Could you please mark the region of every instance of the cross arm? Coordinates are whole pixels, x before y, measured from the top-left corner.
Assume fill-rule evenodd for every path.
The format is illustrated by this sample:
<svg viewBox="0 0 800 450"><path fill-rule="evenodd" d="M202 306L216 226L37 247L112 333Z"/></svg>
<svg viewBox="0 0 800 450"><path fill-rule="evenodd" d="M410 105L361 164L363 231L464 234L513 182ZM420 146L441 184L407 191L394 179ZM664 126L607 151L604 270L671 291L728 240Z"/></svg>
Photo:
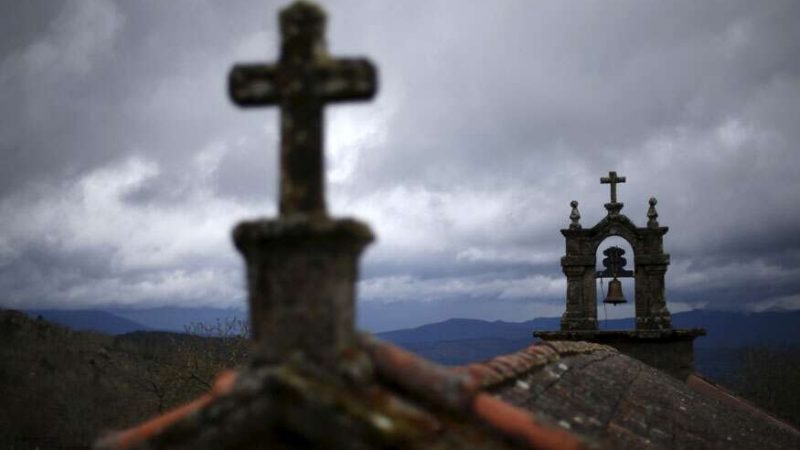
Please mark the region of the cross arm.
<svg viewBox="0 0 800 450"><path fill-rule="evenodd" d="M333 60L329 60L319 66L317 92L319 96L327 101L332 102L372 98L377 90L377 79L375 66L368 60L360 58L341 58Z"/></svg>
<svg viewBox="0 0 800 450"><path fill-rule="evenodd" d="M277 82L277 69L273 66L258 64L243 64L241 65L235 65L230 72L228 77L229 85L229 94L234 103L240 106L256 106L268 104L274 104L278 102L280 97Z"/></svg>

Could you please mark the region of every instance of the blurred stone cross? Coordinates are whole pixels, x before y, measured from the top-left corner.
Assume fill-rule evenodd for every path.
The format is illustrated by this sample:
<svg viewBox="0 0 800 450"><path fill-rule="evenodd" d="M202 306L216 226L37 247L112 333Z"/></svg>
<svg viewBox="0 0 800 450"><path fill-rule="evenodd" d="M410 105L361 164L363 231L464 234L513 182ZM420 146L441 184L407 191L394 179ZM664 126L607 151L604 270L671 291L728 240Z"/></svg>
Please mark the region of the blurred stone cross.
<svg viewBox="0 0 800 450"><path fill-rule="evenodd" d="M610 189L611 203L617 203L617 194L616 185L619 183L625 183L627 177L618 177L616 171L610 171L608 177L601 177L601 184L610 184Z"/></svg>
<svg viewBox="0 0 800 450"><path fill-rule="evenodd" d="M281 173L279 210L282 216L298 214L327 216L324 193L323 106L329 102L370 99L376 91L376 70L367 59L332 59L327 53L325 41L325 13L316 5L299 0L280 13L280 29L282 42L279 60L276 64L250 64L234 66L229 75L229 91L234 103L246 107L279 105L281 112Z"/></svg>
<svg viewBox="0 0 800 450"><path fill-rule="evenodd" d="M279 20L282 39L279 61L275 64L236 65L229 74L229 90L232 100L240 106L278 105L281 111L280 216L274 219L261 219L238 223L233 233L235 245L245 258L252 334L261 361L278 362L301 356L307 360L333 369L358 354L355 336L355 284L358 278L358 260L363 250L374 238L368 225L353 219L328 217L324 194L323 109L326 102L370 99L376 92L376 69L367 59L332 59L326 53L324 39L326 17L321 8L305 1L297 1L281 11Z"/></svg>

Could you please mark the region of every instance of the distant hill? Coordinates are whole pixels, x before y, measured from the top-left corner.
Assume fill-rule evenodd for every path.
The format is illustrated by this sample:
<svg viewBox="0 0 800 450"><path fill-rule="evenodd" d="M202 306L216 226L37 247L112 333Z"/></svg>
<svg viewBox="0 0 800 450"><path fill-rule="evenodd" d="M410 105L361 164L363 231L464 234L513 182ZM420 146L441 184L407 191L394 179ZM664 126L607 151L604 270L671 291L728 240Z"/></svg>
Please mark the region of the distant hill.
<svg viewBox="0 0 800 450"><path fill-rule="evenodd" d="M402 346L425 357L444 364L453 365L485 360L497 355L513 352L533 342L532 331L558 330L559 318L539 318L523 322L488 321L473 319L453 319L414 328L378 333L379 337ZM696 339L696 361L698 370L708 375L715 376L734 369L738 363L733 359L737 349L756 346L800 345L800 311L749 313L694 310L673 315L673 326L680 328L706 328L708 336ZM633 318L604 321L602 328L613 329L633 329Z"/></svg>
<svg viewBox="0 0 800 450"><path fill-rule="evenodd" d="M800 311L771 312L751 313L696 310L673 314L673 325L677 328L705 328L708 332L708 336L700 338L696 341L699 347L715 347L736 348L753 345L800 344ZM476 319L451 319L414 328L390 331L377 334L382 338L398 344L414 344L449 341L484 339L527 340L532 341L532 331L550 331L559 329L560 318L539 318L522 322L488 321ZM603 321L601 329L631 329L635 326L632 318Z"/></svg>
<svg viewBox="0 0 800 450"><path fill-rule="evenodd" d="M488 321L476 319L460 319L456 318L440 322L424 325L414 328L384 332L377 335L382 338L395 343L414 343L480 339L491 338L516 340L521 339L531 340L533 330L557 330L561 320L557 318L541 318L522 322Z"/></svg>
<svg viewBox="0 0 800 450"><path fill-rule="evenodd" d="M539 318L522 322L492 321L456 318L411 328L378 333L381 338L396 343L442 363L456 364L489 358L495 355L514 351L532 342L532 331L558 330L560 318ZM709 334L696 340L696 349L735 349L760 345L800 344L800 311L750 313L696 310L673 314L673 326L680 328L706 328ZM41 316L45 319L79 331L95 331L113 335L117 335L139 331L165 331L184 332L187 324L196 323L214 324L217 320L246 319L246 312L233 308L155 308L139 310L30 310L25 313L32 317ZM632 329L634 325L632 318L601 321L601 329Z"/></svg>
<svg viewBox="0 0 800 450"><path fill-rule="evenodd" d="M781 345L800 345L800 311L774 311L755 313L708 311L701 310L673 314L673 326L681 328L705 328L708 332L707 336L699 338L696 342L697 346L703 348L737 348L762 345L770 346Z"/></svg>
<svg viewBox="0 0 800 450"><path fill-rule="evenodd" d="M219 321L237 319L246 321L248 315L243 310L232 308L215 308L201 307L195 308L161 307L160 308L138 309L57 310L47 309L24 311L32 318L40 316L44 319L67 327L77 331L94 331L112 335L116 335L140 331L166 331L182 333L186 331L187 326L198 323L212 325Z"/></svg>
<svg viewBox="0 0 800 450"><path fill-rule="evenodd" d="M108 311L115 315L144 325L155 330L184 332L188 326L194 323L214 324L218 320L238 319L247 320L247 312L241 309L231 308L194 307L190 308L180 307L160 307L158 308L136 309L113 309Z"/></svg>
<svg viewBox="0 0 800 450"><path fill-rule="evenodd" d="M73 330L80 331L94 331L112 335L116 335L128 333L136 331L148 331L150 328L137 322L127 319L105 311L97 310L28 310L24 312L34 319L40 316L45 320L65 326Z"/></svg>

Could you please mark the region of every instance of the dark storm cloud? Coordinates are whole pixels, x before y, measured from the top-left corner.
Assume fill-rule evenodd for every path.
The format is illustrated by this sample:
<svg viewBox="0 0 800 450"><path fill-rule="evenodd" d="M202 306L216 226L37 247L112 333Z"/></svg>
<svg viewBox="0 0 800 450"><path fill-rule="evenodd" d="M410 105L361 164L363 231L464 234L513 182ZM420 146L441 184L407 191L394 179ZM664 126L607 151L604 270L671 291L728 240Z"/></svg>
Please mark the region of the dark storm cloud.
<svg viewBox="0 0 800 450"><path fill-rule="evenodd" d="M565 288L558 263L564 245L558 230L568 224L569 200L579 199L585 227L601 219L609 191L597 179L611 169L629 178L619 191L627 213L635 223L645 223L648 197L657 196L661 224L671 226L665 243L674 260L668 275L669 298L679 307L719 308L800 307L800 240L795 228L800 216L800 47L800 3L778 0L765 2L454 2L330 2L329 43L333 55L367 55L380 67L380 91L374 102L328 108L326 134L330 208L337 214L358 216L370 221L380 240L366 254L361 300L409 312L416 308L462 315L485 315L492 303L508 319L520 303L528 315L556 314ZM93 0L53 6L51 2L31 2L0 18L5 35L0 50L0 145L5 163L0 166L0 282L8 305L54 304L238 304L242 300L240 263L228 240L229 227L240 218L275 212L278 115L273 111L238 110L226 98L225 77L232 63L276 58L276 12L283 2L136 1ZM113 289L115 298L103 300L101 293Z"/></svg>
<svg viewBox="0 0 800 450"><path fill-rule="evenodd" d="M240 24L217 2L117 2L93 0L85 2L68 2L60 9L41 8L52 16L50 22L15 48L6 49L3 55L3 117L14 121L3 128L2 143L10 159L2 168L2 178L9 191L32 179L62 177L69 171L83 173L132 153L147 155L177 173L187 157L213 142L231 135L241 135L241 129L258 119L237 114L226 98L224 87L224 70L217 61L233 57L241 36L232 33ZM238 19L250 19L252 29L266 21L239 14ZM4 16L5 20L14 21L19 17Z"/></svg>

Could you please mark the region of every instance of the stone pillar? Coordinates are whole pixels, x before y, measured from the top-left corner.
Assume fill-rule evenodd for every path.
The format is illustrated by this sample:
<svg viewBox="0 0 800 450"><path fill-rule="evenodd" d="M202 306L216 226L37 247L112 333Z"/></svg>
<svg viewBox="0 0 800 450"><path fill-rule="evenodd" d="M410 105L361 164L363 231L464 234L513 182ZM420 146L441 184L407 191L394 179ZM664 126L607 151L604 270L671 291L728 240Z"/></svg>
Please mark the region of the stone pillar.
<svg viewBox="0 0 800 450"><path fill-rule="evenodd" d="M639 264L637 260L635 290L636 328L643 330L653 330L668 329L672 327L670 314L666 306L665 289L665 275L667 268L667 264ZM670 255L661 255L668 261Z"/></svg>
<svg viewBox="0 0 800 450"><path fill-rule="evenodd" d="M295 217L245 222L238 225L233 232L235 244L246 260L252 333L262 356L270 361L279 361L296 352L303 352L309 359L324 365L333 365L343 351L353 343L355 283L358 276L358 259L365 246L374 239L368 226L355 220L322 218Z"/></svg>
<svg viewBox="0 0 800 450"><path fill-rule="evenodd" d="M670 314L666 306L665 276L670 260L670 255L663 253L663 236L668 230L668 227L648 228L638 230L641 236L640 246L635 255L636 260L635 285L636 329L653 330L668 329L672 327Z"/></svg>
<svg viewBox="0 0 800 450"><path fill-rule="evenodd" d="M561 319L561 330L597 330L597 309L595 303L596 295L595 274L595 260L594 255L567 255L561 259L562 269L567 278L567 295L566 310ZM568 237L568 241L572 238Z"/></svg>

